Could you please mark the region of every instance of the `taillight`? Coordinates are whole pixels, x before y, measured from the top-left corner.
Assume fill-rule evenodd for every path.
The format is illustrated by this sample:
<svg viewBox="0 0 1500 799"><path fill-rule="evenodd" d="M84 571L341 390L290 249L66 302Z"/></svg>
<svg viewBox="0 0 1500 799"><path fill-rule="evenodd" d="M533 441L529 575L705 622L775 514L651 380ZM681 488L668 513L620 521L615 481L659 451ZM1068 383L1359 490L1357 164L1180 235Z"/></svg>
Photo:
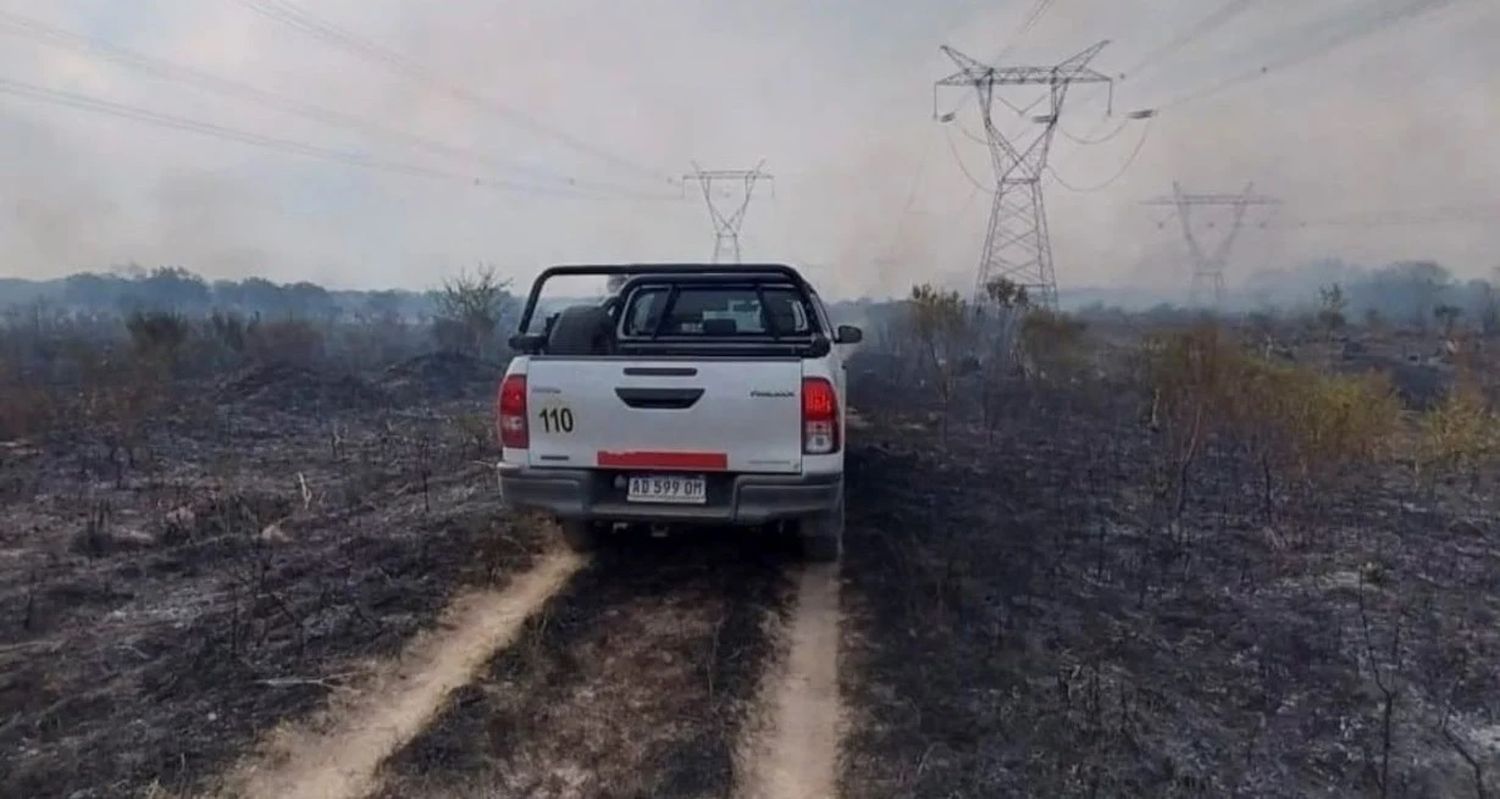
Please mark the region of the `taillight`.
<svg viewBox="0 0 1500 799"><path fill-rule="evenodd" d="M810 377L803 380L802 391L803 450L805 454L822 455L838 452L840 445L839 412L837 396L830 381L819 377Z"/></svg>
<svg viewBox="0 0 1500 799"><path fill-rule="evenodd" d="M496 402L496 417L502 448L523 449L529 448L529 435L527 421L526 377L522 373L506 376L500 387Z"/></svg>

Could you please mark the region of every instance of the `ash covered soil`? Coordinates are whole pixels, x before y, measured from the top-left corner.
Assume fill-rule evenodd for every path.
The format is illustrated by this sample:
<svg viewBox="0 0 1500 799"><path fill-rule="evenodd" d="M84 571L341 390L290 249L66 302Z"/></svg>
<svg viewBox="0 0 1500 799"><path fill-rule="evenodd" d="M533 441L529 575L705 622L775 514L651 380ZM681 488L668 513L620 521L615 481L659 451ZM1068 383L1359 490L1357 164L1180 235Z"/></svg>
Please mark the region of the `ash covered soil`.
<svg viewBox="0 0 1500 799"><path fill-rule="evenodd" d="M1118 796L1495 796L1500 768L1500 629L1500 527L1493 516L1494 478L1421 487L1401 468L1368 469L1311 501L1264 519L1253 477L1228 457L1208 456L1196 473L1189 503L1177 520L1143 417L1144 400L1123 389L1085 395L1064 393L1019 403L995 436L959 424L939 446L937 426L923 413L877 415L851 459L850 528L846 536L842 686L849 717L841 777L842 795L863 797Z"/></svg>
<svg viewBox="0 0 1500 799"><path fill-rule="evenodd" d="M1022 389L992 433L919 406L875 405L902 393L854 388L866 424L849 436L849 524L842 579L840 795L853 797L1136 796L1496 796L1500 764L1500 533L1493 514L1494 476L1422 485L1394 465L1360 470L1314 497L1282 498L1269 518L1255 476L1231 453L1206 449L1180 512L1136 389L1093 384L1069 389ZM304 722L358 689L372 662L391 660L467 586L505 586L554 545L546 525L503 513L494 484L488 407L495 369L480 362L427 357L360 378L285 367L252 369L177 392L186 399L149 420L128 446L106 431L74 430L0 446L0 796L103 796L213 793L223 775L276 726ZM446 695L429 724L382 762L373 781L378 796L712 797L742 794L754 752L745 741L767 725L764 687L785 655L797 564L784 536L706 531L660 540L628 535L595 554L469 682Z"/></svg>
<svg viewBox="0 0 1500 799"><path fill-rule="evenodd" d="M394 653L465 585L498 584L530 564L546 538L539 525L502 514L490 466L487 401L462 399L464 382L440 370L410 369L400 382L458 383L441 404L395 405L379 382L285 366L255 368L211 383L178 387L179 403L145 421L128 448L108 434L75 427L39 440L8 443L0 452L0 764L0 796L125 796L161 789L194 793L278 722L309 712L357 682L368 659Z"/></svg>

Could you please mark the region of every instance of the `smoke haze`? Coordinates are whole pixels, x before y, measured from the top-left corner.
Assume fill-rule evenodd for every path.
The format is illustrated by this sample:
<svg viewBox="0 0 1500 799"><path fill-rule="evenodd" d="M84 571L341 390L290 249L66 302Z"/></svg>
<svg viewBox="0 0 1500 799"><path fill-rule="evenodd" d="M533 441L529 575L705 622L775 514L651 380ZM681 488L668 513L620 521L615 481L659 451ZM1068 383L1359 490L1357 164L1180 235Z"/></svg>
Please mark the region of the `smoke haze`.
<svg viewBox="0 0 1500 799"><path fill-rule="evenodd" d="M714 240L700 194L676 181L694 160L708 168L750 168L763 158L776 183L758 188L743 231L746 259L800 262L833 294L888 296L920 280L969 285L989 210L987 153L964 133L980 130L975 103L955 89L938 98L959 117L946 127L932 120L932 82L954 71L937 46L1017 64L1053 64L1102 39L1112 40L1092 66L1118 76L1113 118L1105 118L1104 93L1077 87L1062 126L1080 139L1108 135L1129 109L1162 108L1160 116L1091 147L1058 137L1052 163L1062 181L1097 192L1075 193L1048 179L1047 202L1061 288L1124 286L1179 293L1188 270L1177 223L1140 201L1170 192L1173 179L1190 191L1236 192L1249 183L1284 202L1274 213L1254 212L1231 266L1231 284L1254 272L1335 257L1368 265L1430 258L1462 277L1483 276L1500 263L1500 226L1481 224L1500 210L1500 48L1500 6L1485 0L1166 0L1148 3L1055 0L1023 38L1014 37L1035 2L697 2L321 0L297 5L403 57L389 70L230 0L71 0L57 4L0 0L1 11L470 154L455 158L387 136L325 124L128 68L116 60L43 44L35 30L0 18L0 80L72 93L282 141L275 150L0 93L0 275L43 278L130 262L183 266L213 279L258 276L355 288L421 288L483 260L521 281L553 261L705 260ZM400 167L375 169L285 151L288 143Z"/></svg>

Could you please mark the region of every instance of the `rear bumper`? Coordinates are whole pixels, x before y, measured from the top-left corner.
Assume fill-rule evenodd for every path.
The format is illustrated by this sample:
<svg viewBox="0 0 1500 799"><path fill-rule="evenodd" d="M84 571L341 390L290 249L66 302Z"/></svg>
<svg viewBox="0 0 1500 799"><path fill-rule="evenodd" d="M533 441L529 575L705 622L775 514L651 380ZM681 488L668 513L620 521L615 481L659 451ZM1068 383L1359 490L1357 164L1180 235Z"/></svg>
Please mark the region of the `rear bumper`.
<svg viewBox="0 0 1500 799"><path fill-rule="evenodd" d="M615 482L622 472L571 469L533 469L502 463L499 467L499 481L503 502L512 509L545 511L561 518L615 521L692 522L748 525L802 517L836 509L842 493L842 474L802 475L708 475L707 503L703 505L680 505L627 503L624 488Z"/></svg>

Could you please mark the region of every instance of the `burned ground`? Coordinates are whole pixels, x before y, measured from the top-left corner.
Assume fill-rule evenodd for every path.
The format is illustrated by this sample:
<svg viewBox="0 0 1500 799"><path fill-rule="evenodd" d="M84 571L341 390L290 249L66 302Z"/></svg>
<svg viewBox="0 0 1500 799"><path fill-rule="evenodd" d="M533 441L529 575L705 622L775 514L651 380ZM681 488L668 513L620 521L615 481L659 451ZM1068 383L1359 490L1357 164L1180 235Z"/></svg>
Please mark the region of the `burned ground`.
<svg viewBox="0 0 1500 799"><path fill-rule="evenodd" d="M490 362L472 356L450 352L437 352L414 357L392 365L383 371L379 379L379 386L390 395L407 402L420 402L487 399L492 395L504 371L504 365Z"/></svg>
<svg viewBox="0 0 1500 799"><path fill-rule="evenodd" d="M234 379L234 403L214 409L186 403L152 421L128 457L79 429L7 449L0 464L4 520L0 541L0 721L0 795L120 796L158 786L175 790L201 787L272 725L315 708L360 677L362 659L393 652L415 631L429 624L455 590L468 583L497 582L528 564L542 542L539 527L508 521L500 511L491 468L477 462L473 434L453 422L476 410L462 404L407 411L377 408L356 376L327 379L291 368L247 373Z"/></svg>
<svg viewBox="0 0 1500 799"><path fill-rule="evenodd" d="M1495 670L1500 556L1493 471L1388 457L1314 483L1287 472L1271 483L1242 440L1209 437L1187 470L1174 462L1169 413L1141 371L1143 331L1117 330L1088 342L1091 354L997 375L976 358L957 360L945 398L921 354L868 352L850 366L853 402L865 421L849 433L849 525L842 571L843 796L1240 795L1495 796L1500 765L1500 679ZM162 381L155 404L127 372L109 392L60 393L46 432L0 440L0 795L33 796L193 795L229 788L224 776L280 725L312 726L363 688L374 662L390 666L467 586L511 584L552 541L548 525L504 513L495 489L489 406L499 366L472 357L430 354L356 373L273 362ZM789 645L781 627L795 606L786 538L717 530L659 540L634 536L602 550L466 685L434 695L438 715L377 769L380 795L723 796L745 790L746 737L765 725L764 686ZM1431 417L1466 380L1494 394L1494 370L1464 372L1419 341L1414 362L1389 342L1341 348L1325 336L1254 352L1257 358L1328 373L1378 371L1405 401L1402 436L1451 432Z"/></svg>
<svg viewBox="0 0 1500 799"><path fill-rule="evenodd" d="M1132 795L1136 796L1493 795L1499 758L1500 682L1490 665L1500 642L1494 619L1500 604L1500 528L1461 498L1495 486L1422 487L1400 468L1371 469L1310 505L1266 523L1247 475L1225 456L1199 468L1190 504L1173 519L1151 432L1141 423L1146 400L1121 391L1107 401L1058 398L1023 404L993 441L974 429L952 431L947 445L935 446L931 427L898 417L880 419L852 457L843 679L853 723L845 747L843 792L850 796Z"/></svg>

